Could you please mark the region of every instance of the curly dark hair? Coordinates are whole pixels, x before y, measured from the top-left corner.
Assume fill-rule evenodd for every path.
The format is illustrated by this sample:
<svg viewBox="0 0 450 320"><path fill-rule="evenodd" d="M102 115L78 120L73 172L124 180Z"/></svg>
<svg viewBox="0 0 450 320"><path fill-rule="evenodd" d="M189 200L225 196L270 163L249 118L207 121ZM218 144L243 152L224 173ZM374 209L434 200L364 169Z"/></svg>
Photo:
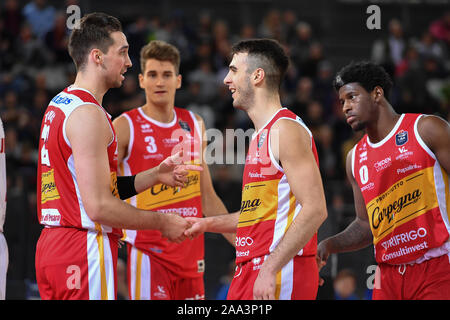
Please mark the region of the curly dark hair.
<svg viewBox="0 0 450 320"><path fill-rule="evenodd" d="M336 75L332 84L337 92L343 86L349 83L359 83L367 92L371 92L376 86L380 86L383 89L385 98L388 99L393 83L389 75L384 68L370 61L362 61L358 62L352 62L341 69Z"/></svg>

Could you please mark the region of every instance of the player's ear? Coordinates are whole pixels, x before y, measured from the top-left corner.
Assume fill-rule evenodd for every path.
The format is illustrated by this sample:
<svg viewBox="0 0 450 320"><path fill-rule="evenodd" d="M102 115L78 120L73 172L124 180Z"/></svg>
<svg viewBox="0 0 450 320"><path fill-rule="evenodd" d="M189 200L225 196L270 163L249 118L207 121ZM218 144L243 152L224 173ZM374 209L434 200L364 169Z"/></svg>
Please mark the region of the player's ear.
<svg viewBox="0 0 450 320"><path fill-rule="evenodd" d="M144 86L144 82L143 84L144 79L144 75L141 73L140 72L138 76L139 84L139 85L141 89L145 89Z"/></svg>
<svg viewBox="0 0 450 320"><path fill-rule="evenodd" d="M384 91L382 87L378 86L377 86L372 90L372 94L371 94L374 101L379 102L382 97L384 97Z"/></svg>
<svg viewBox="0 0 450 320"><path fill-rule="evenodd" d="M177 76L177 84L176 89L179 89L181 87L182 83L182 76L183 75L179 74Z"/></svg>
<svg viewBox="0 0 450 320"><path fill-rule="evenodd" d="M92 49L89 56L92 61L97 64L101 64L102 62L103 57L102 56L103 54L101 50L95 48L93 49Z"/></svg>
<svg viewBox="0 0 450 320"><path fill-rule="evenodd" d="M251 79L254 83L256 85L260 84L264 79L265 77L265 73L264 69L260 68L257 68L252 74Z"/></svg>

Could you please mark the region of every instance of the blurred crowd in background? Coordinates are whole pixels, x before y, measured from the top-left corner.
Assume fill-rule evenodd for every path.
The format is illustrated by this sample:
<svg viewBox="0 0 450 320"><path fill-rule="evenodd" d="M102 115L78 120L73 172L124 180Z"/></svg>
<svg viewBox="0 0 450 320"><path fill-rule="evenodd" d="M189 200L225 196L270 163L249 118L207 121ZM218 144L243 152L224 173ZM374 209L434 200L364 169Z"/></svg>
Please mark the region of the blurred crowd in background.
<svg viewBox="0 0 450 320"><path fill-rule="evenodd" d="M313 133L318 150L321 171L328 204L328 219L319 231L319 240L342 230L354 219L352 191L346 181L344 165L346 154L362 136L363 132L353 133L345 121L332 84L333 76L343 65L334 65L332 57L334 52L327 52L321 38L310 23L294 10L269 8L256 22L236 26L235 22L216 16L207 10L198 10L197 16L187 16L180 8L168 17L131 12L120 17L130 46L129 55L134 65L127 73L122 87L106 94L103 105L114 118L123 112L144 104L145 98L136 78L140 71L139 54L140 48L153 39L164 40L177 46L181 54L182 87L176 94L176 106L186 108L200 114L205 120L207 128L228 129L249 129L252 124L244 112L234 109L228 88L222 84L230 61L230 48L237 40L257 37L274 38L281 42L291 58L291 64L281 90L282 103L300 116ZM66 7L73 4L83 6L83 1L61 1L56 3L43 0L28 1L6 0L0 3L0 116L5 126L8 188L5 232L10 254L7 289L7 299L30 299L39 297L35 285L34 257L36 244L41 228L36 217L36 192L37 152L41 120L49 101L61 90L73 82L76 71L67 50L68 36ZM390 100L397 112L415 112L435 114L450 120L450 87L449 74L450 12L442 12L430 18L427 27L412 35L404 29L401 18L394 18L383 28L382 37L370 43L367 58L384 66L391 75L395 84ZM368 266L374 263L372 247L359 252L332 256L321 274L326 281L319 291L319 299L360 299L371 298L367 293ZM220 299L233 269L234 249L219 235L206 234L206 267L205 282L207 299ZM211 169L215 188L230 212L239 209L243 166L211 164ZM125 267L120 263L119 282L125 281ZM349 55L347 63L356 58ZM126 261L125 250L120 256Z"/></svg>

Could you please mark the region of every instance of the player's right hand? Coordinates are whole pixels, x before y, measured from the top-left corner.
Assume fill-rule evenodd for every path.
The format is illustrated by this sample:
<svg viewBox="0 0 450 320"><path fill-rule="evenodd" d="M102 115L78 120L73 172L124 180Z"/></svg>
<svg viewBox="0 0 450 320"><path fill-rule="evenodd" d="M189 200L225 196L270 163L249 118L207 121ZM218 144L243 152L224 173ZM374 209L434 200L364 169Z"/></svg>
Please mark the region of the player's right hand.
<svg viewBox="0 0 450 320"><path fill-rule="evenodd" d="M186 220L191 224L190 228L185 231L184 235L189 238L192 239L202 234L206 231L207 227L206 221L205 218L188 217L184 219Z"/></svg>
<svg viewBox="0 0 450 320"><path fill-rule="evenodd" d="M317 249L316 260L319 271L326 265L329 255L330 254L326 246L326 241L322 241L318 244ZM322 286L324 282L323 278L319 278L319 285Z"/></svg>
<svg viewBox="0 0 450 320"><path fill-rule="evenodd" d="M186 219L177 214L169 213L164 214L165 218L164 222L161 229L162 236L168 238L169 241L177 243L180 243L186 239L185 232L191 225Z"/></svg>

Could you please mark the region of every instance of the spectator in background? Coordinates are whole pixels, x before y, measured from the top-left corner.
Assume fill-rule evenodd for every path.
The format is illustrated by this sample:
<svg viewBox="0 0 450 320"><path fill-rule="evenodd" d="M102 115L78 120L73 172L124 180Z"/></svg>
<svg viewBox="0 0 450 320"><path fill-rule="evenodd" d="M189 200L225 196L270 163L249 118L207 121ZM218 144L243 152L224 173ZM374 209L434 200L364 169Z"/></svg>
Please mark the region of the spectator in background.
<svg viewBox="0 0 450 320"><path fill-rule="evenodd" d="M151 34L151 32L147 18L143 15L140 15L126 28L124 33L126 34L128 42L130 46L129 55L133 65L130 71L137 74L139 71L139 60L140 50L151 38L155 38L155 36Z"/></svg>
<svg viewBox="0 0 450 320"><path fill-rule="evenodd" d="M323 45L319 42L313 42L309 48L309 52L307 57L299 67L299 72L302 76L306 76L312 78L317 78L319 68L319 64L324 60Z"/></svg>
<svg viewBox="0 0 450 320"><path fill-rule="evenodd" d="M258 37L275 39L281 42L282 34L282 29L281 14L279 10L275 9L270 9L263 19L262 23L258 26L257 33Z"/></svg>
<svg viewBox="0 0 450 320"><path fill-rule="evenodd" d="M241 26L239 34L236 38L235 36L233 42L234 43L238 42L242 40L255 38L256 32L255 28L252 24L248 23L245 24Z"/></svg>
<svg viewBox="0 0 450 320"><path fill-rule="evenodd" d="M6 0L4 4L3 10L2 10L0 15L0 19L4 24L4 28L8 36L14 37L19 34L20 28L24 18L22 14L17 0Z"/></svg>
<svg viewBox="0 0 450 320"><path fill-rule="evenodd" d="M71 63L71 59L67 51L67 47L69 35L69 30L67 29L66 22L67 17L65 13L59 10L55 15L54 24L50 30L46 33L43 40L47 48L50 52L52 57L52 62L58 64L62 63L67 64Z"/></svg>
<svg viewBox="0 0 450 320"><path fill-rule="evenodd" d="M227 273L221 277L220 281L220 285L215 297L216 300L226 300L229 288L235 272L235 265L234 261L231 261L229 265L229 269L228 273Z"/></svg>
<svg viewBox="0 0 450 320"><path fill-rule="evenodd" d="M204 11L201 11L198 17L198 23L196 31L196 35L197 41L201 43L204 42L211 42L213 41L212 34L212 17L211 12L207 10L202 10Z"/></svg>
<svg viewBox="0 0 450 320"><path fill-rule="evenodd" d="M295 31L296 31L295 35L288 43L291 49L291 59L295 65L301 66L308 57L309 53L309 48L313 42L312 35L312 28L307 22L301 21L297 23Z"/></svg>
<svg viewBox="0 0 450 320"><path fill-rule="evenodd" d="M282 31L283 39L283 43L290 44L296 36L297 20L297 16L294 10L287 10L283 12L282 19L282 25L283 33Z"/></svg>
<svg viewBox="0 0 450 320"><path fill-rule="evenodd" d="M441 61L445 59L445 53L444 48L441 43L439 43L435 37L428 31L425 31L422 35L420 41L415 44L416 47L421 57L432 56L433 56Z"/></svg>
<svg viewBox="0 0 450 320"><path fill-rule="evenodd" d="M439 19L431 23L429 29L430 33L437 39L447 44L447 45L450 44L450 10L445 12L443 16Z"/></svg>
<svg viewBox="0 0 450 320"><path fill-rule="evenodd" d="M33 33L38 39L42 40L48 32L52 29L54 25L55 15L55 8L52 6L47 4L47 0L33 0L26 5L23 9L23 14L27 22L31 27Z"/></svg>
<svg viewBox="0 0 450 320"><path fill-rule="evenodd" d="M211 62L208 60L202 60L199 64L198 68L193 71L189 74L187 78L189 83L197 83L200 85L199 94L200 102L206 104L211 103L217 94L217 90L218 84L216 80L216 77L212 69Z"/></svg>
<svg viewBox="0 0 450 320"><path fill-rule="evenodd" d="M406 48L406 42L403 31L403 27L401 23L398 19L392 19L389 23L389 34L387 38L374 42L372 49L372 60L376 63L382 65L391 76L393 75L396 67L401 61L403 58L404 52Z"/></svg>
<svg viewBox="0 0 450 320"><path fill-rule="evenodd" d="M308 77L302 77L297 81L297 86L295 92L295 97L291 108L294 113L301 115L305 115L308 105L313 101L313 81Z"/></svg>
<svg viewBox="0 0 450 320"><path fill-rule="evenodd" d="M355 293L357 281L356 275L352 270L348 269L342 269L337 275L333 283L335 295L335 300L359 300Z"/></svg>
<svg viewBox="0 0 450 320"><path fill-rule="evenodd" d="M340 174L339 170L338 172L339 151L336 147L332 129L328 124L324 123L318 127L317 141L317 145L316 143L318 154L320 159L319 166L323 180L328 181L338 178Z"/></svg>
<svg viewBox="0 0 450 320"><path fill-rule="evenodd" d="M44 67L51 59L50 55L48 51L43 42L35 37L29 24L26 23L22 25L19 36L16 40L15 45L17 55L18 55L14 71L20 73L24 73L32 77L34 76L33 72L36 72L36 69Z"/></svg>
<svg viewBox="0 0 450 320"><path fill-rule="evenodd" d="M332 84L333 76L333 66L330 61L326 60L322 60L318 65L317 76L314 82L314 95L316 99L320 101L323 107L324 111L324 115L327 120L332 118L334 116L333 111L333 105L336 100L336 96L334 92Z"/></svg>
<svg viewBox="0 0 450 320"><path fill-rule="evenodd" d="M213 57L212 55L213 69L214 71L218 71L228 66L230 59L230 55L229 53L231 49L231 45L229 41L229 32L227 23L223 20L219 20L214 24L213 31ZM216 87L221 84L219 81L216 85Z"/></svg>
<svg viewBox="0 0 450 320"><path fill-rule="evenodd" d="M17 124L19 117L20 110L22 109L20 102L18 101L18 97L15 91L10 90L5 93L4 100L4 107L0 111L0 115L3 121L3 122L7 124L7 128L9 126L13 127L17 126Z"/></svg>

